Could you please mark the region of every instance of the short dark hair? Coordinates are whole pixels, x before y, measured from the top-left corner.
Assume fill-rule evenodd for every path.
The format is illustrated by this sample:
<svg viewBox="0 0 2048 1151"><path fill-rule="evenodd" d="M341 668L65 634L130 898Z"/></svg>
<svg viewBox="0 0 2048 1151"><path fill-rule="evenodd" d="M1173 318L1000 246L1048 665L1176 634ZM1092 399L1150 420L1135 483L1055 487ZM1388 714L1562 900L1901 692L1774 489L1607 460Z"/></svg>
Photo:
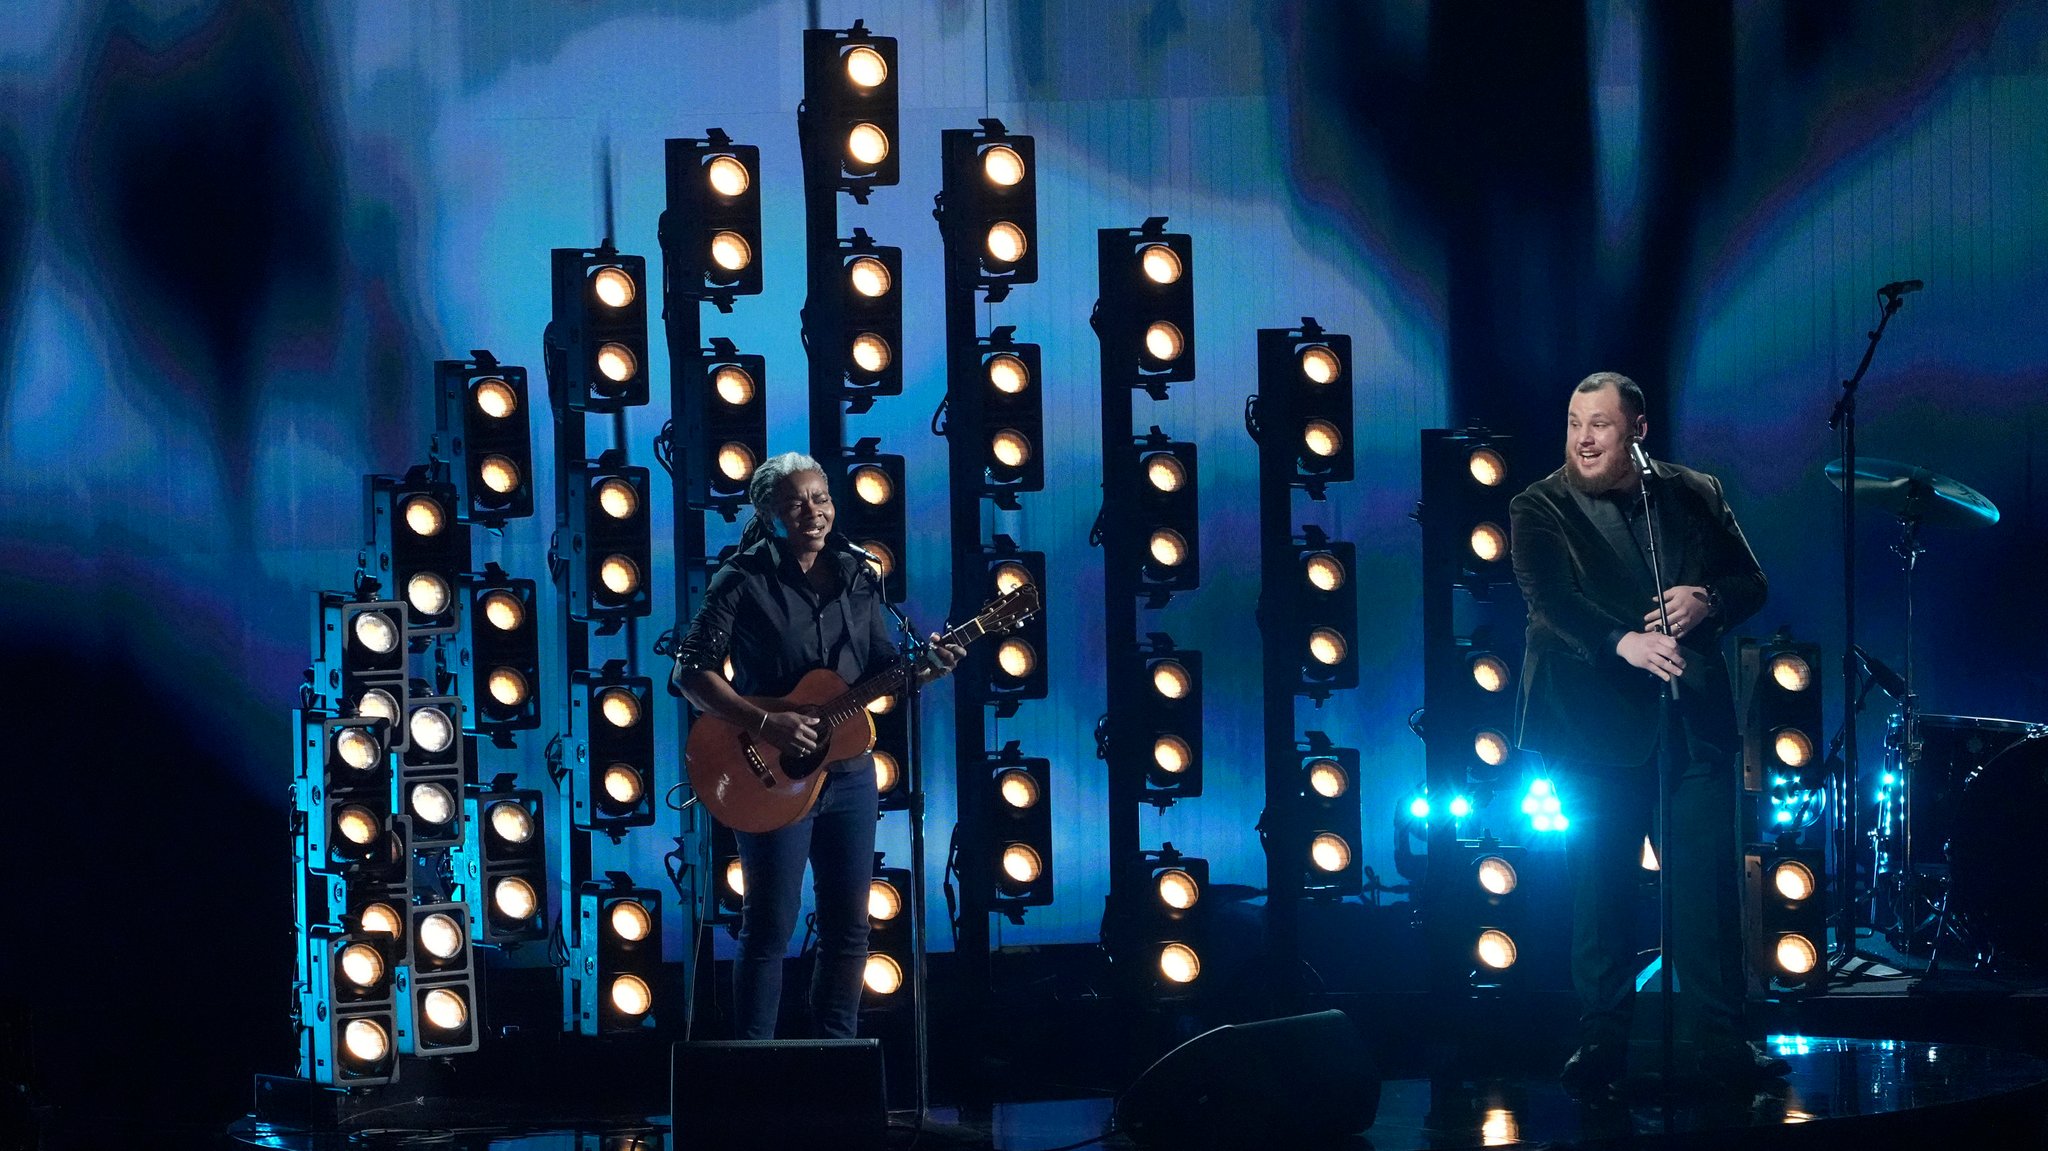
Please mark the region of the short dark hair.
<svg viewBox="0 0 2048 1151"><path fill-rule="evenodd" d="M1578 383L1574 393L1591 393L1611 386L1617 390L1624 413L1631 420L1642 418L1645 413L1645 403L1642 390L1632 379L1619 373L1603 371L1591 374Z"/></svg>

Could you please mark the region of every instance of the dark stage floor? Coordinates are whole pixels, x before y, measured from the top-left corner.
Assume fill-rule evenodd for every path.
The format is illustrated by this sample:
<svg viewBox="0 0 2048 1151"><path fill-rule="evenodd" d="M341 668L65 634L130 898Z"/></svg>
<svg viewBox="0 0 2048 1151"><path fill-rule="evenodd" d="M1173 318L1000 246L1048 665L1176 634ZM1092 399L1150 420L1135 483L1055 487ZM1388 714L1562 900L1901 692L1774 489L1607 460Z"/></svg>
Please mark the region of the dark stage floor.
<svg viewBox="0 0 2048 1151"><path fill-rule="evenodd" d="M1668 1106L1649 1094L1591 1102L1574 1101L1547 1075L1460 1082L1398 1079L1385 1081L1377 1120L1368 1131L1321 1145L1390 1151L1438 1151L1481 1147L1802 1148L2041 1147L2048 1110L2048 1060L1967 1044L1780 1036L1770 1042L1794 1067L1788 1080L1755 1090L1701 1089ZM422 1146L575 1151L664 1151L710 1145L670 1131L667 1117L579 1130L517 1131L476 1126L474 1113L459 1127L438 1127L395 1113L386 1126L370 1121L352 1134L292 1132L245 1121L230 1133L240 1143L289 1151ZM891 1148L988 1146L1000 1151L1042 1151L1092 1140L1109 1130L1113 1100L1094 1098L1001 1104L981 1111L933 1110L933 1128L921 1134L901 1115L892 1122ZM1132 1145L1112 1132L1099 1145L1114 1148ZM1248 1145L1280 1146L1257 1138Z"/></svg>

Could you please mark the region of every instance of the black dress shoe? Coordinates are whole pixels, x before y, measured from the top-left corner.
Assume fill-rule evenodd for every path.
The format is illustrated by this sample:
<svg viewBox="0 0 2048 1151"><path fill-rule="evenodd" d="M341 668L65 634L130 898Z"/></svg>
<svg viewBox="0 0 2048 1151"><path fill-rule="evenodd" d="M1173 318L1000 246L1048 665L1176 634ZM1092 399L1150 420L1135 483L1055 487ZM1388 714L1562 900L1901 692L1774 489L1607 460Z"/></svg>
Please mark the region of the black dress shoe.
<svg viewBox="0 0 2048 1151"><path fill-rule="evenodd" d="M1732 1083L1758 1083L1787 1076L1792 1068L1787 1060L1768 1053L1755 1043L1740 1043L1732 1046L1708 1052L1700 1057L1701 1072L1714 1079Z"/></svg>
<svg viewBox="0 0 2048 1151"><path fill-rule="evenodd" d="M1580 1047L1565 1064L1560 1074L1560 1081L1568 1093L1575 1097L1606 1091L1626 1075L1626 1047L1619 1045L1587 1044Z"/></svg>

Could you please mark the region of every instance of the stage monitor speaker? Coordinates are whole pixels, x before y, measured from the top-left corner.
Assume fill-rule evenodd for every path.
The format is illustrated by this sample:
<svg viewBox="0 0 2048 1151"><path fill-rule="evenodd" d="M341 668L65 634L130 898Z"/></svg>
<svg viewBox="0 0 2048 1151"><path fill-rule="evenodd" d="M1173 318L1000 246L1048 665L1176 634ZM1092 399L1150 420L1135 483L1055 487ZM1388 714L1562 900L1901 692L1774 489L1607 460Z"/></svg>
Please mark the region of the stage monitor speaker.
<svg viewBox="0 0 2048 1151"><path fill-rule="evenodd" d="M886 1151L887 1121L882 1051L878 1039L684 1042L673 1045L671 1067L671 1114L677 1147L772 1149L831 1147L838 1151Z"/></svg>
<svg viewBox="0 0 2048 1151"><path fill-rule="evenodd" d="M1141 1146L1254 1146L1287 1147L1359 1134L1373 1124L1382 1091L1378 1072L1357 1029L1341 1011L1330 1011L1216 1028L1179 1045L1147 1069L1120 1098L1115 1111L1116 1129Z"/></svg>

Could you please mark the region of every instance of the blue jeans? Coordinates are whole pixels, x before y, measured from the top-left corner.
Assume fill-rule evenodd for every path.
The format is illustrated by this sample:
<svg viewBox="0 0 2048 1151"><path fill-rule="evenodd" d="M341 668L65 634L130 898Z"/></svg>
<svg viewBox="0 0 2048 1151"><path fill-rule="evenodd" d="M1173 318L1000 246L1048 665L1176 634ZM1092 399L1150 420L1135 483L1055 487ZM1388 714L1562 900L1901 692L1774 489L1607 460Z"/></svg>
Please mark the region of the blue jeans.
<svg viewBox="0 0 2048 1151"><path fill-rule="evenodd" d="M774 1039L780 1003L784 959L801 907L801 885L807 859L812 868L818 944L808 1000L818 1036L826 1038L855 1037L869 934L868 898L878 815L878 799L872 759L865 755L831 766L813 809L802 819L772 832L735 834L746 885L734 974L738 1039Z"/></svg>

